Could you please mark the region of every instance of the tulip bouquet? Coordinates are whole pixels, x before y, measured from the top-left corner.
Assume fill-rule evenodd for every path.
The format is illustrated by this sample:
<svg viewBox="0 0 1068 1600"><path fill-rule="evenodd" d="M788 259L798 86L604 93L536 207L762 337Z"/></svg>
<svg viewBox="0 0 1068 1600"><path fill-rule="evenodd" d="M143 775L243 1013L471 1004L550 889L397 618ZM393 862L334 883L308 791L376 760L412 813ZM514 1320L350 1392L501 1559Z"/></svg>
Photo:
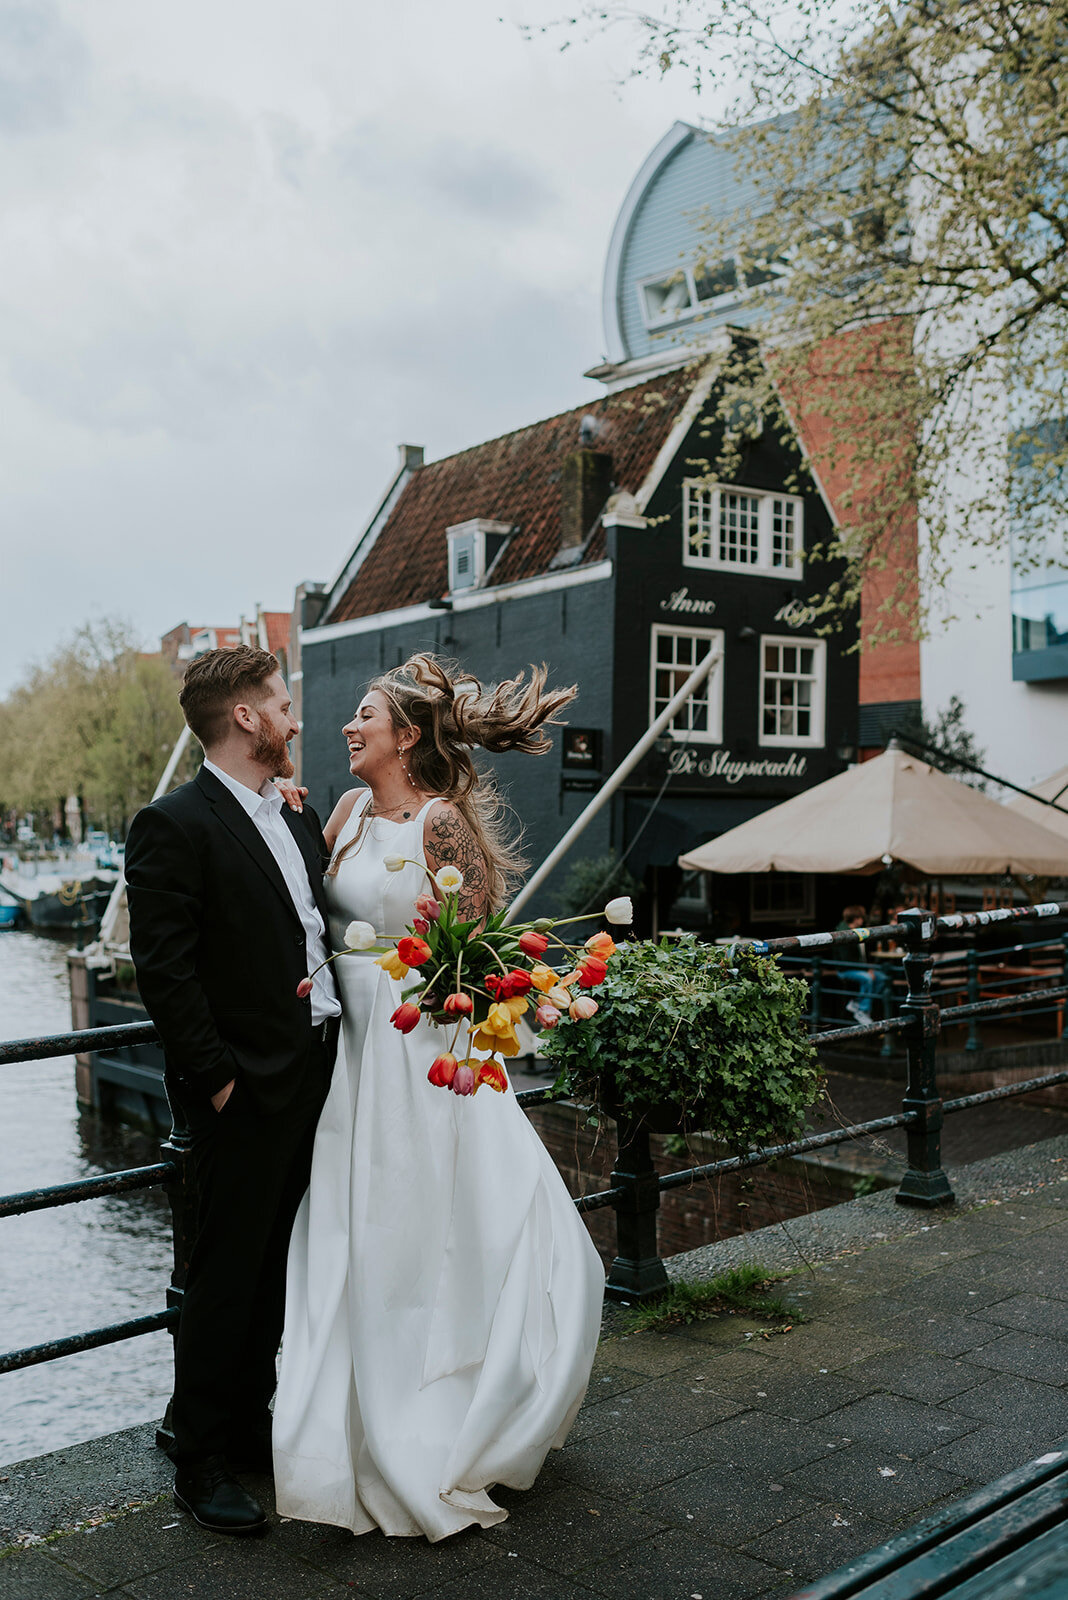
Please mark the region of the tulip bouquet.
<svg viewBox="0 0 1068 1600"><path fill-rule="evenodd" d="M391 978L406 984L390 1022L402 1033L411 1033L425 1016L437 1026L453 1029L448 1046L433 1059L427 1081L462 1096L472 1095L484 1084L501 1093L509 1086L502 1059L519 1054L517 1024L533 1006L535 1019L543 1029L554 1029L564 1015L574 1022L590 1020L600 1008L592 992L604 982L617 947L609 932L597 932L577 946L560 939L557 928L590 918L542 919L506 927L504 909L483 920L464 920L459 916L457 896L464 880L457 866L445 865L435 874L426 869L430 891L417 897L409 929L374 958ZM387 940L369 924L356 921L346 928L345 948L328 958L375 949ZM629 897L617 897L603 909L609 924L629 926L634 915ZM387 870L398 871L411 864L403 857L386 857ZM310 976L298 988L298 994L311 993Z"/></svg>

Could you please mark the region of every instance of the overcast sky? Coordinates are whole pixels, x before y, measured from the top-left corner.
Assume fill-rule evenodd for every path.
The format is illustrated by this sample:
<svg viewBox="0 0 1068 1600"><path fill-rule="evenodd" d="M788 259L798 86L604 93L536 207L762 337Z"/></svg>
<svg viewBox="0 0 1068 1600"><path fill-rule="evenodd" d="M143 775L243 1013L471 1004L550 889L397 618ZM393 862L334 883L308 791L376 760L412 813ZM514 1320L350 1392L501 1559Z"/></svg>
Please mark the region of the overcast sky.
<svg viewBox="0 0 1068 1600"><path fill-rule="evenodd" d="M610 227L627 186L645 155L674 119L710 115L680 80L621 84L634 48L622 32L560 51L557 40L524 41L516 24L546 20L568 9L552 0L190 0L168 7L137 0L0 0L0 386L3 546L0 694L87 618L127 616L148 642L177 622L231 623L256 603L288 610L298 580L332 578L393 469L398 442L423 443L431 460L600 393L581 373L601 355L600 280Z"/></svg>

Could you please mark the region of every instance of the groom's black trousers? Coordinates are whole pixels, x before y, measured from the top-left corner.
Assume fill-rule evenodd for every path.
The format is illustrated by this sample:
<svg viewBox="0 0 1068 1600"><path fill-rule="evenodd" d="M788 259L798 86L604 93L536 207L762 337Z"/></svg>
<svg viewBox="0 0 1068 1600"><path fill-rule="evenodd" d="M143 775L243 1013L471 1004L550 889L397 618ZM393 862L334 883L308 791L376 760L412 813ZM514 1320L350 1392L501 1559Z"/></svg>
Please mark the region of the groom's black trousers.
<svg viewBox="0 0 1068 1600"><path fill-rule="evenodd" d="M327 1024L327 1038L313 1041L299 1090L282 1110L262 1112L239 1079L221 1113L203 1099L185 1107L192 1136L197 1209L195 1238L188 1266L175 1351L175 1382L172 1415L176 1461L191 1462L231 1450L250 1435L262 1436L270 1427L269 1403L276 1387L276 1358L283 1326L287 1250L295 1214L308 1185L315 1128L327 1093L336 1048L337 1024Z"/></svg>

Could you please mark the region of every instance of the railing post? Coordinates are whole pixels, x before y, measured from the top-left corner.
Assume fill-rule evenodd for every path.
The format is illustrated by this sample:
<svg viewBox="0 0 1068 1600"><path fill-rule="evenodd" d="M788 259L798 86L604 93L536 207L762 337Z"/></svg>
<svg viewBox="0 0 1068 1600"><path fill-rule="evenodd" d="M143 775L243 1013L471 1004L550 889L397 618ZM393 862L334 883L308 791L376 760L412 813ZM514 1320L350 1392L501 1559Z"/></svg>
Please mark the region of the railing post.
<svg viewBox="0 0 1068 1600"><path fill-rule="evenodd" d="M167 1308L178 1313L172 1327L172 1335L176 1340L189 1259L195 1235L196 1219L196 1198L191 1134L184 1106L173 1085L166 1084L172 1116L172 1130L161 1146L163 1159L172 1162L176 1169L175 1177L164 1186L172 1209L173 1269L166 1299ZM156 1432L155 1442L158 1449L173 1456L172 1401L168 1401L164 1417Z"/></svg>
<svg viewBox="0 0 1068 1600"><path fill-rule="evenodd" d="M909 946L903 964L909 991L901 1007L912 1023L906 1034L908 1080L902 1110L916 1115L906 1128L908 1168L895 1197L899 1203L931 1208L952 1203L954 1194L941 1164L942 1103L936 1079L936 1047L941 1012L931 996L933 960L928 946L934 930L934 919L926 912L908 911L901 918L906 927Z"/></svg>
<svg viewBox="0 0 1068 1600"><path fill-rule="evenodd" d="M812 958L812 977L810 985L810 1014L811 1030L814 1034L820 1030L822 1019L823 958L817 955Z"/></svg>
<svg viewBox="0 0 1068 1600"><path fill-rule="evenodd" d="M657 1214L660 1204L659 1179L652 1162L648 1127L645 1122L621 1118L617 1122L617 1157L611 1180L612 1186L623 1191L613 1202L617 1218L617 1255L610 1268L605 1291L607 1298L628 1303L640 1303L659 1297L669 1286L668 1276L658 1253L657 1232Z"/></svg>
<svg viewBox="0 0 1068 1600"><path fill-rule="evenodd" d="M978 952L972 947L966 953L966 966L967 972L966 989L968 1005L977 1004L980 1000L981 995ZM965 1051L971 1053L980 1052L982 1047L979 1019L973 1016L969 1019Z"/></svg>

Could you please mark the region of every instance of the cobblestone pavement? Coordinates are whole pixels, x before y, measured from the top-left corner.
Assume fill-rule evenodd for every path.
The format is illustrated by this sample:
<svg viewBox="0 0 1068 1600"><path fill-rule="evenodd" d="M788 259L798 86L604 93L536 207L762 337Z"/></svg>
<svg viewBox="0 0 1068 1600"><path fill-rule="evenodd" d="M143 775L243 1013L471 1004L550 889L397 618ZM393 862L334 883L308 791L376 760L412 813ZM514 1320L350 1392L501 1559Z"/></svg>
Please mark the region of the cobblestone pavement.
<svg viewBox="0 0 1068 1600"><path fill-rule="evenodd" d="M781 1596L1068 1437L1068 1162L1045 1145L1045 1176L1031 1191L954 1215L904 1214L910 1230L817 1262L788 1279L782 1294L809 1318L782 1333L739 1314L672 1329L625 1335L611 1316L583 1410L565 1448L554 1455L531 1492L499 1494L511 1517L493 1530L468 1532L436 1546L274 1520L268 1538L223 1541L200 1530L163 1493L167 1472L146 1428L0 1471L0 1519L11 1531L32 1500L53 1495L52 1526L76 1506L84 1525L0 1558L0 1600L179 1600L302 1600L346 1594L450 1600L734 1600ZM147 1497L139 1510L108 1511L134 1498L134 1485ZM269 1483L250 1478L250 1486L269 1500Z"/></svg>

